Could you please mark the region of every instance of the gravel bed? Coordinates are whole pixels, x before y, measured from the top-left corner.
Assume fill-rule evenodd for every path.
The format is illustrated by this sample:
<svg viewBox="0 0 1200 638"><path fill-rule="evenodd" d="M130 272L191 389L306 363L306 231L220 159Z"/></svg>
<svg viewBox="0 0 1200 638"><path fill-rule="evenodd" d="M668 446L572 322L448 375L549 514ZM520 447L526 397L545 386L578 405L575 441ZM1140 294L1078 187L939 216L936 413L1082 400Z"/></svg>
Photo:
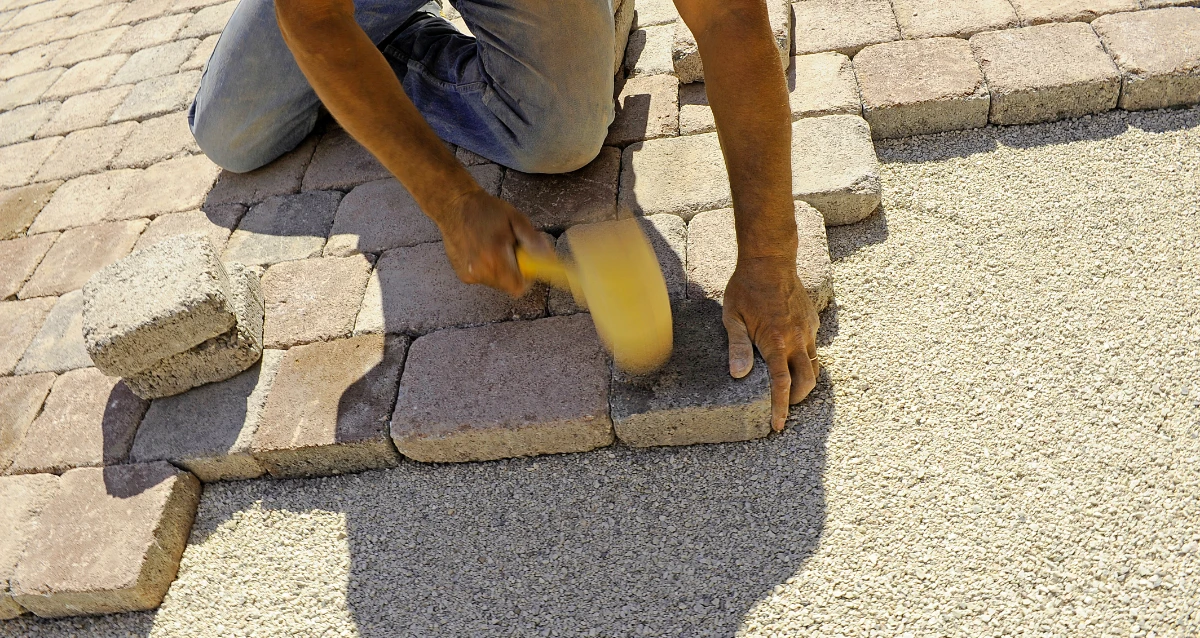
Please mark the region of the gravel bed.
<svg viewBox="0 0 1200 638"><path fill-rule="evenodd" d="M830 230L838 303L823 315L821 355L826 369L815 397L794 409L789 430L762 442L639 451L618 447L587 454L453 466L402 465L398 469L308 481L260 480L207 486L178 579L159 612L86 619L0 622L0 636L994 636L1196 636L1200 631L1200 118L1198 109L1135 114L1119 112L1057 124L977 130L882 143L886 210L861 224Z"/></svg>

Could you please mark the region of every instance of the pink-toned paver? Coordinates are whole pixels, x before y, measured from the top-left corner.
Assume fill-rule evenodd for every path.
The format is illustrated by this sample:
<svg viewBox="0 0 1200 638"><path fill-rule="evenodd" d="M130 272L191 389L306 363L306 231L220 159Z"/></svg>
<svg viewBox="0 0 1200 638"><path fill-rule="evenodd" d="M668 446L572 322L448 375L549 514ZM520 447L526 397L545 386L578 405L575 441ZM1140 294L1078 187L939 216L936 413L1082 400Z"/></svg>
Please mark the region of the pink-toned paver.
<svg viewBox="0 0 1200 638"><path fill-rule="evenodd" d="M42 617L108 613L151 609L159 605L176 574L200 498L200 483L195 477L164 462L71 470L60 478L58 492L39 515L36 535L31 538L12 578L14 598L19 604Z"/></svg>
<svg viewBox="0 0 1200 638"><path fill-rule="evenodd" d="M794 19L793 54L804 54L834 51L851 56L867 45L899 39L900 33L891 5L887 0L804 0L792 4Z"/></svg>
<svg viewBox="0 0 1200 638"><path fill-rule="evenodd" d="M677 79L668 75L651 76L630 78L619 82L615 120L609 129L605 144L617 146L623 146L633 142L660 137L667 137L679 134L679 106L678 102L679 84Z"/></svg>
<svg viewBox="0 0 1200 638"><path fill-rule="evenodd" d="M144 168L165 160L196 154L201 152L188 126L186 111L172 114L140 122L132 135L126 140L120 153L112 163L113 168Z"/></svg>
<svg viewBox="0 0 1200 638"><path fill-rule="evenodd" d="M616 201L622 151L614 147L603 147L597 157L581 169L566 174L526 174L511 169L505 173L500 196L526 214L537 229L556 233L574 224L595 222L616 218Z"/></svg>
<svg viewBox="0 0 1200 638"><path fill-rule="evenodd" d="M38 415L56 377L50 372L10 377L0 377L0 474L6 473L31 424ZM0 581L0 596L3 592L3 585Z"/></svg>
<svg viewBox="0 0 1200 638"><path fill-rule="evenodd" d="M14 188L0 193L0 239L11 239L19 236L26 231L47 203L54 192L62 183L55 181Z"/></svg>
<svg viewBox="0 0 1200 638"><path fill-rule="evenodd" d="M962 38L968 38L976 33L1013 27L1018 25L1017 15L1008 0L893 0L893 8L903 37L907 39L917 39L946 36Z"/></svg>
<svg viewBox="0 0 1200 638"><path fill-rule="evenodd" d="M33 273L37 266L58 236L58 233L47 233L0 242L0 300L14 297L24 283Z"/></svg>
<svg viewBox="0 0 1200 638"><path fill-rule="evenodd" d="M1027 26L1055 22L1067 22L1076 21L1089 22L1101 15L1118 12L1135 11L1140 8L1139 0L1010 0L1022 24Z"/></svg>
<svg viewBox="0 0 1200 638"><path fill-rule="evenodd" d="M11 374L26 348L35 337L55 302L53 297L20 301L0 301L0 375Z"/></svg>
<svg viewBox="0 0 1200 638"><path fill-rule="evenodd" d="M74 178L59 186L29 228L29 233L40 233L100 223L118 215L121 205L127 194L135 188L141 177L141 172L132 170L116 170Z"/></svg>
<svg viewBox="0 0 1200 638"><path fill-rule="evenodd" d="M205 201L208 206L226 203L254 204L273 196L294 194L300 191L302 180L316 147L316 138L311 136L296 148L261 168L245 173L235 173L228 171L221 171L216 183L208 194ZM187 136L191 138L190 131Z"/></svg>
<svg viewBox="0 0 1200 638"><path fill-rule="evenodd" d="M443 330L416 339L405 366L390 430L399 452L414 460L432 462L456 462L586 451L611 444L613 435L608 406L609 372L607 358L587 314L494 324L476 328Z"/></svg>
<svg viewBox="0 0 1200 638"><path fill-rule="evenodd" d="M57 298L43 298L28 301L50 301L54 302L31 341L27 341L19 360L11 370L19 375L41 372L59 372L92 366L83 340L81 315L82 305L82 292L77 290Z"/></svg>
<svg viewBox="0 0 1200 638"><path fill-rule="evenodd" d="M363 183L391 177L390 173L364 148L343 129L334 126L322 136L308 165L303 179L302 190L349 189Z"/></svg>
<svg viewBox="0 0 1200 638"><path fill-rule="evenodd" d="M12 619L27 611L13 600L11 588L13 576L29 542L38 535L37 521L41 513L58 493L59 477L48 474L0 477L0 529L4 529L4 534L0 534L0 620Z"/></svg>
<svg viewBox="0 0 1200 638"><path fill-rule="evenodd" d="M265 305L264 346L268 348L284 348L316 341L324 341L349 336L353 330L372 266L371 260L360 254L346 257L331 257L283 262L269 267L263 277L262 286Z"/></svg>
<svg viewBox="0 0 1200 638"><path fill-rule="evenodd" d="M1200 10L1189 6L1104 16L1091 23L1122 73L1122 85L1118 107L1129 110L1155 109L1200 103Z"/></svg>
<svg viewBox="0 0 1200 638"><path fill-rule="evenodd" d="M132 248L138 236L148 223L146 219L104 223L67 230L58 239L44 258L36 271L19 293L20 298L62 294L80 288L93 273L127 254Z"/></svg>

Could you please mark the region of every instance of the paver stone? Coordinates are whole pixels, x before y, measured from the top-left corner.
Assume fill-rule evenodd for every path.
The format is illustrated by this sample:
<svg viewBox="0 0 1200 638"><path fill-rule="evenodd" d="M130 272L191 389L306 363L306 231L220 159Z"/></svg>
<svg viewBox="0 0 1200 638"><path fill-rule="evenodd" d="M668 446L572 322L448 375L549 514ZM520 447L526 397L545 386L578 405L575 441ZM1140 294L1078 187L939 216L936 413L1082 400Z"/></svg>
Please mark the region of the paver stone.
<svg viewBox="0 0 1200 638"><path fill-rule="evenodd" d="M64 71L60 68L53 68L12 78L0 85L0 111L10 110L20 106L37 102L44 92L57 81Z"/></svg>
<svg viewBox="0 0 1200 638"><path fill-rule="evenodd" d="M200 150L188 126L186 112L180 112L141 122L133 134L127 139L121 152L112 163L113 168L144 168L161 161L197 154Z"/></svg>
<svg viewBox="0 0 1200 638"><path fill-rule="evenodd" d="M668 75L657 75L618 80L619 90L615 120L609 129L605 144L623 146L636 141L679 135L678 79Z"/></svg>
<svg viewBox="0 0 1200 638"><path fill-rule="evenodd" d="M15 188L0 193L0 239L10 239L19 236L29 228L35 217L39 214L61 182L51 182Z"/></svg>
<svg viewBox="0 0 1200 638"><path fill-rule="evenodd" d="M124 101L113 113L108 121L115 122L133 119L140 120L184 109L189 106L199 85L201 75L201 71L185 71L175 74L149 79L136 84Z"/></svg>
<svg viewBox="0 0 1200 638"><path fill-rule="evenodd" d="M66 42L66 46L52 59L52 66L70 67L74 68L78 64L108 55L114 45L124 34L130 28L126 26L116 26L76 36Z"/></svg>
<svg viewBox="0 0 1200 638"><path fill-rule="evenodd" d="M314 191L292 195L271 197L250 209L243 218L227 243L222 259L253 265L266 265L294 259L303 259L319 256L333 222L342 194L335 191Z"/></svg>
<svg viewBox="0 0 1200 638"><path fill-rule="evenodd" d="M808 203L821 213L827 226L854 223L872 214L879 206L881 199L880 168L871 139L870 127L861 117L850 115L832 115L823 117L807 118L795 121L792 127L792 173L793 196Z"/></svg>
<svg viewBox="0 0 1200 638"><path fill-rule="evenodd" d="M200 207L221 169L203 154L164 161L145 169L139 181L128 193L122 206L110 218L130 218L154 216L168 213L184 211Z"/></svg>
<svg viewBox="0 0 1200 638"><path fill-rule="evenodd" d="M513 170L506 171L502 185L501 197L528 216L536 228L556 233L574 224L595 222L616 218L616 201L622 151L614 147L603 147L596 159L580 169L565 174L528 174Z"/></svg>
<svg viewBox="0 0 1200 638"><path fill-rule="evenodd" d="M192 54L186 62L181 66L181 70L204 70L211 56L220 37L220 34L215 34L204 38L194 50Z"/></svg>
<svg viewBox="0 0 1200 638"><path fill-rule="evenodd" d="M0 242L0 300L15 296L19 289L32 274L57 237L59 233L48 233Z"/></svg>
<svg viewBox="0 0 1200 638"><path fill-rule="evenodd" d="M303 191L337 189L347 190L365 182L392 177L390 172L385 168L364 148L342 128L331 128L321 139L305 172L302 187Z"/></svg>
<svg viewBox="0 0 1200 638"><path fill-rule="evenodd" d="M668 24L673 23L679 16L672 0L639 0L636 4L637 24L640 27Z"/></svg>
<svg viewBox="0 0 1200 638"><path fill-rule="evenodd" d="M31 139L41 126L50 119L60 106L58 102L44 102L22 107L0 114L0 147Z"/></svg>
<svg viewBox="0 0 1200 638"><path fill-rule="evenodd" d="M43 95L41 99L60 99L98 90L106 86L111 78L127 59L129 55L123 54L115 54L100 58L77 63L60 76L47 90Z"/></svg>
<svg viewBox="0 0 1200 638"><path fill-rule="evenodd" d="M7 375L12 373L15 366L39 330L55 303L54 297L21 301L0 301L0 375Z"/></svg>
<svg viewBox="0 0 1200 638"><path fill-rule="evenodd" d="M27 545L38 534L37 521L41 513L57 494L60 477L49 474L0 477L0 528L6 532L0 535L0 620L12 619L26 612L12 599L11 580Z"/></svg>
<svg viewBox="0 0 1200 638"><path fill-rule="evenodd" d="M63 294L81 287L93 273L122 257L130 251L138 236L147 224L146 219L121 222L113 222L75 228L65 231L50 249L33 275L17 296L23 298Z"/></svg>
<svg viewBox="0 0 1200 638"><path fill-rule="evenodd" d="M886 0L803 0L793 3L794 39L793 54L804 54L834 51L851 56L867 45L900 39L900 32L890 3Z"/></svg>
<svg viewBox="0 0 1200 638"><path fill-rule="evenodd" d="M224 28L238 3L234 1L204 8L194 14L178 35L179 38L197 38L220 33Z"/></svg>
<svg viewBox="0 0 1200 638"><path fill-rule="evenodd" d="M64 135L74 132L89 134L85 129L91 129L107 123L110 115L126 98L133 88L129 86L120 86L97 91L90 91L71 97L64 102L53 118L39 129L37 137L46 137L56 135ZM120 150L119 141L114 147L106 150L104 158L106 162ZM86 157L80 158L86 161L91 158Z"/></svg>
<svg viewBox="0 0 1200 638"><path fill-rule="evenodd" d="M0 474L4 474L8 469L30 426L39 413L45 399L55 379L55 375L50 372L10 377L0 377ZM0 574L0 597L4 596L4 578ZM3 572L3 558L0 558L0 572ZM4 552L0 550L0 557L4 556Z"/></svg>
<svg viewBox="0 0 1200 638"><path fill-rule="evenodd" d="M1137 0L1010 0L1023 26L1035 25L1053 22L1089 22L1101 15L1118 12L1135 11L1141 8Z"/></svg>
<svg viewBox="0 0 1200 638"><path fill-rule="evenodd" d="M0 148L0 188L10 188L24 186L28 184L41 165L50 155L61 140L61 137L51 137Z"/></svg>
<svg viewBox="0 0 1200 638"><path fill-rule="evenodd" d="M1091 23L1122 73L1122 85L1118 106L1127 110L1158 109L1200 103L1200 10L1189 6L1104 16Z"/></svg>
<svg viewBox="0 0 1200 638"><path fill-rule="evenodd" d="M157 216L138 239L133 249L139 250L168 239L186 234L200 234L206 236L217 250L221 251L241 216L245 211L245 207L237 204L228 204L201 211L190 211Z"/></svg>
<svg viewBox="0 0 1200 638"><path fill-rule="evenodd" d="M141 22L130 28L112 47L111 52L134 52L144 50L171 41L192 16L186 13L177 13Z"/></svg>
<svg viewBox="0 0 1200 638"><path fill-rule="evenodd" d="M52 59L62 48L66 43L62 41L57 41L21 50L10 55L0 61L0 81L48 68Z"/></svg>
<svg viewBox="0 0 1200 638"><path fill-rule="evenodd" d="M41 372L59 372L91 366L92 362L87 354L82 335L82 291L74 291L58 298L39 298L16 303L26 304L21 322L14 327L18 337L15 345L24 343L18 351L15 347L12 352L19 360L9 357L17 365L6 368L20 375ZM30 341L28 330L37 330ZM45 304L38 307L32 304Z"/></svg>
<svg viewBox="0 0 1200 638"><path fill-rule="evenodd" d="M189 58L199 41L193 38L175 41L135 52L112 78L110 84L114 86L135 83L157 77L176 73Z"/></svg>
<svg viewBox="0 0 1200 638"><path fill-rule="evenodd" d="M634 29L630 34L625 51L624 62L627 78L674 73L672 56L674 25L665 25Z"/></svg>
<svg viewBox="0 0 1200 638"><path fill-rule="evenodd" d="M170 10L174 0L135 0L125 5L124 9L113 19L112 24L133 24L161 17Z"/></svg>
<svg viewBox="0 0 1200 638"><path fill-rule="evenodd" d="M629 36L635 21L636 13L634 0L614 0L614 21L615 31L613 75L619 76L623 67L624 54L628 44Z"/></svg>
<svg viewBox="0 0 1200 638"><path fill-rule="evenodd" d="M263 288L265 307L264 343L267 348L285 348L315 341L325 341L351 335L372 267L371 260L361 255L353 255L348 257L334 257L292 261L276 264L267 269L263 279Z"/></svg>
<svg viewBox="0 0 1200 638"><path fill-rule="evenodd" d="M43 165L35 179L41 181L69 179L80 175L104 171L118 153L124 140L131 135L137 124L132 122L126 122L117 125L97 127L74 132L67 135Z"/></svg>
<svg viewBox="0 0 1200 638"><path fill-rule="evenodd" d="M1016 13L1008 0L893 0L893 8L903 37L912 40L943 36L966 38L980 32L1011 28L1017 26L1018 20Z"/></svg>
<svg viewBox="0 0 1200 638"><path fill-rule="evenodd" d="M40 233L99 223L115 215L126 196L135 186L140 178L140 171L126 170L116 170L74 178L58 187L28 230L32 233Z"/></svg>
<svg viewBox="0 0 1200 638"><path fill-rule="evenodd" d="M261 168L245 173L235 173L225 170L221 171L215 185L208 194L206 200L207 205L230 203L252 204L260 202L272 196L293 194L299 192L305 171L313 155L316 145L316 138L311 136L296 148Z"/></svg>

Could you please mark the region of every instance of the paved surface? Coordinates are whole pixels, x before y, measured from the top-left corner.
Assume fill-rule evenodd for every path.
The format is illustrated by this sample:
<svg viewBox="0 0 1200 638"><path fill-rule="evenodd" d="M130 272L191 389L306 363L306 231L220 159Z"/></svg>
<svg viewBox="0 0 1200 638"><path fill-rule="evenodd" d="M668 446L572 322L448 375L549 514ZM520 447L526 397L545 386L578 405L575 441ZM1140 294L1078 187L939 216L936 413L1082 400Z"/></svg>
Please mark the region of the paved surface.
<svg viewBox="0 0 1200 638"><path fill-rule="evenodd" d="M824 314L821 354L826 369L816 395L795 409L786 433L749 443L635 451L620 446L586 454L449 466L404 463L394 469L315 480L257 480L207 485L177 580L158 612L46 621L26 617L0 624L0 636L562 635L1195 636L1200 630L1200 255L1200 109L1138 114L1115 112L1081 121L956 133L880 144L886 210L862 223L830 231L839 302Z"/></svg>

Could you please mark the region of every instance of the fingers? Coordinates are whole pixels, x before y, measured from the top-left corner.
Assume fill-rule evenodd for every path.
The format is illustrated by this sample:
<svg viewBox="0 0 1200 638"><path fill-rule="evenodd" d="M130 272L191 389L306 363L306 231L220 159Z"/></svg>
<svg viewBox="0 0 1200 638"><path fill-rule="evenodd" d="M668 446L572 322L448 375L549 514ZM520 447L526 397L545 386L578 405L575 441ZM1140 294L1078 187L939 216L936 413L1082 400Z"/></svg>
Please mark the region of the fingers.
<svg viewBox="0 0 1200 638"><path fill-rule="evenodd" d="M782 353L773 353L767 357L767 363L770 376L772 413L772 429L777 432L782 431L784 428L789 407L789 401L792 383L792 376L789 371L788 360Z"/></svg>
<svg viewBox="0 0 1200 638"><path fill-rule="evenodd" d="M729 367L730 375L735 378L743 378L751 371L753 364L753 345L744 322L736 316L726 312L723 316L723 322L727 331L729 347Z"/></svg>
<svg viewBox="0 0 1200 638"><path fill-rule="evenodd" d="M518 212L510 218L513 233L519 245L523 247L530 253L536 255L548 255L553 253L553 247L545 235L537 230L527 218Z"/></svg>
<svg viewBox="0 0 1200 638"><path fill-rule="evenodd" d="M798 343L796 348L792 353L789 364L792 374L789 398L791 404L799 403L815 388L816 380L817 363L811 358L806 348L800 347Z"/></svg>

